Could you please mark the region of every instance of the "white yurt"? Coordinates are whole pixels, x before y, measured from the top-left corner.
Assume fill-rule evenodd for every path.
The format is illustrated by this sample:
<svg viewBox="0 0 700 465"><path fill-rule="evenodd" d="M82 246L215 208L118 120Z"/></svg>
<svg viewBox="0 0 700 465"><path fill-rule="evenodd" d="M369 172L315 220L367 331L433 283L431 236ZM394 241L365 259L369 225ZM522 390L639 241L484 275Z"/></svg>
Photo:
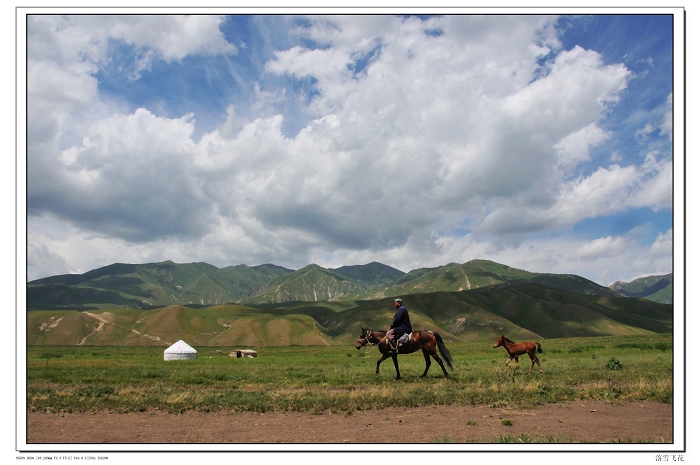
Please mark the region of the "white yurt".
<svg viewBox="0 0 700 465"><path fill-rule="evenodd" d="M196 359L197 351L182 340L179 340L164 351L164 360L192 360Z"/></svg>

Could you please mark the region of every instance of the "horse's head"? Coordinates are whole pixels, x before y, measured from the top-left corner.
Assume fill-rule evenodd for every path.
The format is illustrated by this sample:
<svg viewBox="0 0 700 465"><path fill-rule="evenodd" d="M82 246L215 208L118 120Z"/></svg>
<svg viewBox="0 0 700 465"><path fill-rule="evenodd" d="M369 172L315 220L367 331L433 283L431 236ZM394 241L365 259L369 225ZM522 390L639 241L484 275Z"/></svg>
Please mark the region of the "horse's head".
<svg viewBox="0 0 700 465"><path fill-rule="evenodd" d="M356 341L355 345L357 350L364 346L369 342L370 342L371 336L371 330L368 330L364 328L362 328L362 332L361 334Z"/></svg>
<svg viewBox="0 0 700 465"><path fill-rule="evenodd" d="M502 335L501 335L496 342L493 347L494 348L496 348L504 345L506 338Z"/></svg>

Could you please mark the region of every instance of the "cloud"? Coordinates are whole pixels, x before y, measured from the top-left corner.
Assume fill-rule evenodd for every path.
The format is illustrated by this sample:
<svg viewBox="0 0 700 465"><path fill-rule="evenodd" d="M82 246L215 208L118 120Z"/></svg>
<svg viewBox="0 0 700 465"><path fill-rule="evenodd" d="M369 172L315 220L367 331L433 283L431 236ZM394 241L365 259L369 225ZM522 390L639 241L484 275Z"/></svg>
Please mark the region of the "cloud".
<svg viewBox="0 0 700 465"><path fill-rule="evenodd" d="M651 246L649 252L651 257L658 258L666 258L671 256L673 249L673 230L669 230L664 233L663 232L658 234L655 241Z"/></svg>
<svg viewBox="0 0 700 465"><path fill-rule="evenodd" d="M658 161L650 155L641 167L633 165L626 166L612 165L607 168L599 168L588 177L580 177L558 185L558 191L544 204L528 201L517 201L489 213L478 228L481 233L502 234L516 232L519 240L523 239L524 233L551 230L564 230L585 219L611 215L633 208L649 208L655 211L672 207L672 161L665 159Z"/></svg>
<svg viewBox="0 0 700 465"><path fill-rule="evenodd" d="M628 239L621 237L616 237L608 236L606 237L597 239L585 245L577 250L573 255L574 259L586 261L594 261L601 257L613 257L618 256L626 251L629 247L629 243Z"/></svg>
<svg viewBox="0 0 700 465"><path fill-rule="evenodd" d="M669 94L667 98L666 105L666 109L663 121L661 125L661 133L667 135L672 139L673 135L673 94Z"/></svg>
<svg viewBox="0 0 700 465"><path fill-rule="evenodd" d="M179 119L157 118L144 108L131 115L120 115L97 122L87 130L83 144L65 150L56 157L50 168L28 170L28 200L32 215L50 214L58 216L88 230L137 242L141 242L171 236L188 237L200 235L208 230L213 221L211 204L201 192L199 181L191 176L194 145L190 138L193 128L190 115Z"/></svg>
<svg viewBox="0 0 700 465"><path fill-rule="evenodd" d="M582 162L590 160L589 152L591 148L597 146L608 139L612 136L612 132L601 129L596 122L591 124L574 133L569 134L556 144L554 147L558 154L560 168L565 174Z"/></svg>
<svg viewBox="0 0 700 465"><path fill-rule="evenodd" d="M46 243L39 245L29 244L27 252L27 255L30 259L33 267L42 270L42 275L38 276L30 276L29 280L46 276L65 274L69 271L71 271L68 262L65 257L51 251L49 249Z"/></svg>
<svg viewBox="0 0 700 465"><path fill-rule="evenodd" d="M547 248L544 242L533 242L533 235L559 234L582 220L635 208L665 209L671 207L671 162L661 151L646 147L641 164L611 150L616 165L598 166L593 153L619 136L605 123L626 93L632 73L621 63L611 63L598 52L577 46L564 51L553 16L450 16L421 19L382 15L369 17L315 16L298 20L288 34L301 39L270 54L244 108L232 102L219 102L224 111L215 129L198 131L201 115L190 113L171 118L148 106L137 107L101 90L100 73L121 72L124 80L137 79L158 60L176 65L192 54L218 56L238 53L222 32L223 17L130 16L35 17L29 23L28 84L28 213L34 226L52 221L74 229L61 238L49 237L47 228L32 236L31 267L56 269L48 260L50 254L63 257L72 269L86 267L99 248L101 259L208 261L223 264L272 262L293 268L313 261L341 265L338 260L386 260L404 267L432 266L462 259L499 257L527 265L586 263L594 261L596 247L634 246L633 241L610 237L596 244L566 243L570 250ZM170 98L186 101L189 82ZM224 60L224 69L238 65Z"/></svg>
<svg viewBox="0 0 700 465"><path fill-rule="evenodd" d="M30 58L37 60L50 60L73 67L88 66L93 68L109 60L111 41L119 41L143 50L151 50L167 61L180 60L190 54L236 54L237 48L226 41L219 27L225 17L213 15L110 15L30 15L28 19L28 32L32 39L28 45Z"/></svg>
<svg viewBox="0 0 700 465"><path fill-rule="evenodd" d="M191 54L235 54L236 48L225 41L219 27L223 17L215 16L128 15L70 16L36 15L28 18L28 133L27 194L30 215L49 214L72 222L87 230L139 242L173 236L184 237L201 236L217 220L212 217L212 204L204 199L197 179L189 175L194 154L192 114L179 119L156 118L148 109L138 109L132 114L112 113L126 107L99 96L97 72L110 63L115 41L138 48L130 78L147 68L156 57L166 61L180 60Z"/></svg>
<svg viewBox="0 0 700 465"><path fill-rule="evenodd" d="M673 163L671 159L663 158L658 161L653 154L649 154L646 158L641 171L644 175L644 179L640 182L641 186L629 200L629 206L640 208L649 208L654 211L671 208L673 204L672 194L673 190Z"/></svg>
<svg viewBox="0 0 700 465"><path fill-rule="evenodd" d="M519 42L504 49L520 52L518 60L494 52L486 66L475 61L490 50L480 50L475 58L459 49L471 51L470 42L482 44L480 35L492 36L493 29L481 26L468 34L448 35L454 25L448 21L439 26L447 32L437 38L423 33L417 20L401 22L397 19L390 34L378 32L366 43L382 45L362 76L353 76L347 65L359 51L343 41L338 49L307 50L299 47L277 54L276 60L268 64L268 71L296 76L312 75L318 82L314 108L325 115L299 134L294 143L307 137L336 159L329 171L343 170L344 176L323 175L325 188L316 193L316 198L325 198L324 192L332 191L347 204L361 205L373 217L398 217L412 223L425 219L426 225L453 214L456 222L475 212L471 209L486 202L492 210L520 196L543 203L548 201L541 187L552 179L551 165L556 156L553 144L588 129L591 146L610 134L595 131L594 122L602 118L608 105L615 103L629 73L622 66L605 66L597 54L578 48L562 54L551 64L547 76L530 83L537 70L536 59L539 53ZM347 231L359 224L351 214L335 218L328 212L326 220L340 226L347 217L350 221L340 229ZM381 220L371 228L362 227L375 237L382 237ZM334 45L343 24L323 36ZM532 28L527 34L534 40L542 23L528 23ZM314 148L310 145L304 157L314 160ZM322 216L332 205L326 202L317 212ZM396 191L386 188L394 180L400 186ZM344 185L328 186L333 179L341 179ZM552 186L545 186L552 204ZM320 158L312 166L326 166ZM374 194L371 198L358 198L361 194ZM503 93L503 89L513 89L513 94ZM381 209L391 205L391 213ZM395 198L394 192L401 192L401 198ZM568 157L576 162L577 153ZM408 238L396 236L399 242Z"/></svg>
<svg viewBox="0 0 700 465"><path fill-rule="evenodd" d="M167 62L178 61L191 54L236 54L237 48L226 41L220 29L224 17L209 15L177 16L173 15L28 15L27 20L27 65L28 113L31 121L42 120L38 127L45 131L34 130L32 125L30 141L60 137L73 143L72 137L84 130L87 122L111 114L115 108L104 108L116 102L102 100L98 94L98 72L103 72L127 52L119 46L134 47L134 55L110 72L122 73L133 80L157 58Z"/></svg>
<svg viewBox="0 0 700 465"><path fill-rule="evenodd" d="M94 21L97 27L103 26L109 38L121 39L128 44L132 44L139 48L149 49L155 51L166 61L180 60L188 55L201 53L210 55L217 54L234 54L238 51L234 45L227 42L220 30L220 25L224 17L216 15L122 15L118 16L108 16L90 17L88 21Z"/></svg>

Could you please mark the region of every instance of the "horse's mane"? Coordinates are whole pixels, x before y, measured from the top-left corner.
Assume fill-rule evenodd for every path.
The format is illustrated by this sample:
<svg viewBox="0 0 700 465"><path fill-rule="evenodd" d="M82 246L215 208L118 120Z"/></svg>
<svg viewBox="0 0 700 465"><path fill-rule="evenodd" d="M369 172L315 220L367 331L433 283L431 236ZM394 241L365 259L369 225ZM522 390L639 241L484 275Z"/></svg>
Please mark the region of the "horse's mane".
<svg viewBox="0 0 700 465"><path fill-rule="evenodd" d="M378 332L385 333L388 331L384 330L376 330L372 329L362 328L362 334L364 334L368 331L373 332Z"/></svg>
<svg viewBox="0 0 700 465"><path fill-rule="evenodd" d="M503 339L506 341L510 343L514 343L514 341L513 341L508 338L504 336L503 335Z"/></svg>

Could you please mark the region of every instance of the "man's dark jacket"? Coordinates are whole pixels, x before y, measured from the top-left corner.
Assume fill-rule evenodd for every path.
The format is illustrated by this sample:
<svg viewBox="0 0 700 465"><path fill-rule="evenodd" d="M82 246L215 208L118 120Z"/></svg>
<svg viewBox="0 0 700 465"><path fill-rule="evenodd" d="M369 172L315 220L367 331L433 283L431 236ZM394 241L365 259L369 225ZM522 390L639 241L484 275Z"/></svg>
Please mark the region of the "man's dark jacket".
<svg viewBox="0 0 700 465"><path fill-rule="evenodd" d="M408 333L412 331L412 327L410 321L408 312L405 306L400 305L397 310L390 328L394 329L394 333L397 338L403 334Z"/></svg>

